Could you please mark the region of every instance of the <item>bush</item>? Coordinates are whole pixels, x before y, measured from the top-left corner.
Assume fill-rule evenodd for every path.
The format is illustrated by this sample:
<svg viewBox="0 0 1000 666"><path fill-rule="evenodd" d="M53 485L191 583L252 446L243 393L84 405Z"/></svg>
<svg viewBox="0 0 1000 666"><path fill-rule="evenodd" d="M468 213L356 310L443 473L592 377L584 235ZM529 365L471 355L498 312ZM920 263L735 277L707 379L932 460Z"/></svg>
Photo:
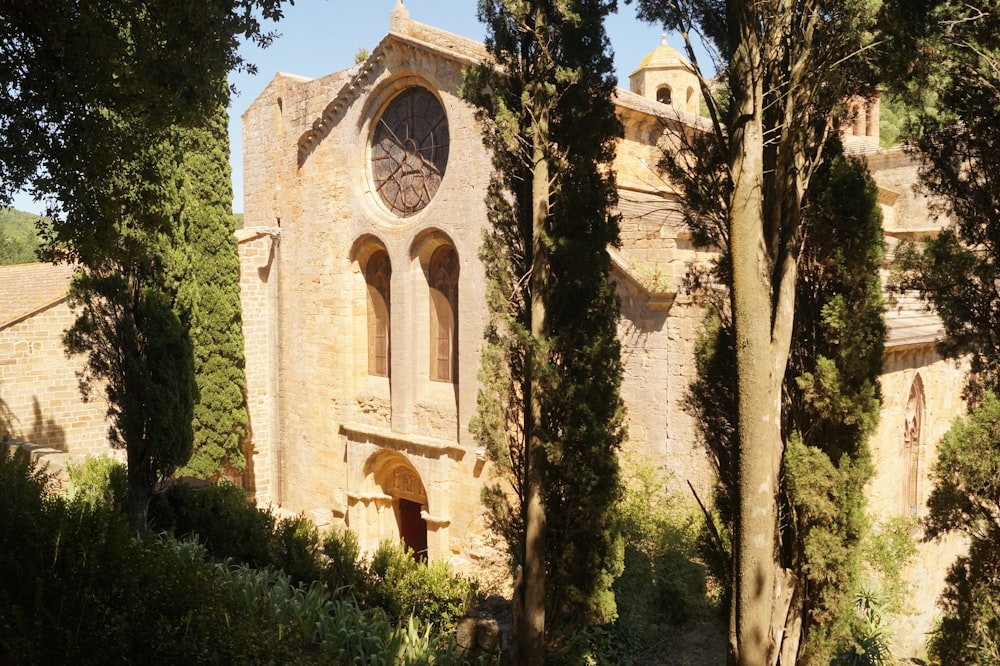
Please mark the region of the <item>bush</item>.
<svg viewBox="0 0 1000 666"><path fill-rule="evenodd" d="M270 511L258 508L241 488L228 482L197 487L181 482L172 484L166 491L155 496L149 508L150 524L156 529L171 531L180 539L197 535L213 558L220 561L226 559L259 568L268 566L284 570L296 582L308 583L320 579L321 573L318 557L320 547L318 531L305 517L277 520Z"/></svg>
<svg viewBox="0 0 1000 666"><path fill-rule="evenodd" d="M124 510L127 493L127 469L125 465L107 456L96 457L88 455L82 464L74 464L71 460L67 465L69 480L65 495L70 502L79 501L91 507L104 505Z"/></svg>
<svg viewBox="0 0 1000 666"><path fill-rule="evenodd" d="M205 545L164 533L141 540L132 538L121 513L103 502L74 501L46 493L47 475L23 452L4 449L0 454L0 568L15 575L0 576L0 663L37 664L62 663L89 664L122 663L166 664L295 663L361 663L379 665L455 664L449 637L414 619L397 625L380 609L362 610L351 598L334 598L321 584L301 585L281 570L211 562ZM310 542L316 536L297 521L288 521L279 540Z"/></svg>
<svg viewBox="0 0 1000 666"><path fill-rule="evenodd" d="M434 626L442 633L451 633L458 621L466 612L478 593L477 587L468 580L453 574L447 564L441 561L428 564L415 560L412 552L389 542L383 542L372 556L368 569L362 604L367 607L378 607L384 609L393 622L401 622L411 616Z"/></svg>
<svg viewBox="0 0 1000 666"><path fill-rule="evenodd" d="M928 513L924 522L927 539L940 538L947 534L957 533L968 538L968 551L951 565L939 603L942 613L940 625L930 641L929 653L943 662L965 665L996 664L1000 659L1000 564L997 557L1000 547L1000 450L1000 398L987 392L978 406L967 416L956 420L939 445L933 475L934 487L927 503Z"/></svg>
<svg viewBox="0 0 1000 666"><path fill-rule="evenodd" d="M680 496L670 491L672 479L651 466L626 462L622 465L626 489L618 511L619 526L626 543L624 571L614 585L620 615L612 627L615 649L625 655L635 655L666 625L679 626L711 609L712 604L707 595L705 566L699 561L697 542L700 526L700 520Z"/></svg>
<svg viewBox="0 0 1000 666"><path fill-rule="evenodd" d="M330 591L337 593L349 593L357 599L367 593L367 571L362 561L357 535L349 530L333 530L325 536L322 545L322 552L325 557L325 566L321 576Z"/></svg>

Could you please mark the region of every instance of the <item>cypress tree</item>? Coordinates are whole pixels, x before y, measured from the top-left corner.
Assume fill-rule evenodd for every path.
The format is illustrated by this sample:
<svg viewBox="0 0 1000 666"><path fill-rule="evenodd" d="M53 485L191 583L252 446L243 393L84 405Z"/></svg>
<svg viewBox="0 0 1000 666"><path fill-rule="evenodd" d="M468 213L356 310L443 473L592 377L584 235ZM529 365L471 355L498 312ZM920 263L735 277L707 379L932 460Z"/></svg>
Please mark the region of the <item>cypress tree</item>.
<svg viewBox="0 0 1000 666"><path fill-rule="evenodd" d="M226 109L220 104L203 126L184 130L182 136L180 235L182 239L174 258L178 308L190 323L198 397L194 407L194 444L192 456L183 471L206 479L242 472L246 466L243 445L247 431L246 386L239 292L239 263L235 238L235 218L233 214Z"/></svg>
<svg viewBox="0 0 1000 666"><path fill-rule="evenodd" d="M488 194L489 228L480 254L487 271L490 318L482 360L479 414L472 427L494 461L498 481L483 494L495 529L506 539L515 576L515 632L518 663L541 663L543 641L552 645L578 629L611 620L615 613L610 584L621 569L622 551L613 527L612 509L621 494L617 453L623 439L620 348L617 338L618 301L610 276L608 246L618 244L617 192L610 167L621 128L612 102L614 65L602 22L617 3L599 0L520 2L512 0L483 0L479 6L480 19L488 26L487 46L495 63L469 70L465 93L480 105L496 172Z"/></svg>

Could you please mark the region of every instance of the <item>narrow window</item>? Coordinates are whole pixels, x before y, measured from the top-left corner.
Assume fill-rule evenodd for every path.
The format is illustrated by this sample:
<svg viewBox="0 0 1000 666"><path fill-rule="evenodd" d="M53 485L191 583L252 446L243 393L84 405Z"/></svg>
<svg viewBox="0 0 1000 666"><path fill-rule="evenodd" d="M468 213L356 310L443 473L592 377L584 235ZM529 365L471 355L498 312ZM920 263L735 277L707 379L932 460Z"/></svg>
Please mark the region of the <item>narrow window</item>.
<svg viewBox="0 0 1000 666"><path fill-rule="evenodd" d="M390 287L391 267L387 252L379 250L367 260L365 272L368 300L368 371L371 376L389 377L390 359L389 329L390 321Z"/></svg>
<svg viewBox="0 0 1000 666"><path fill-rule="evenodd" d="M904 510L910 515L914 516L918 515L920 506L918 488L920 460L919 458L922 421L924 409L924 399L922 382L919 375L912 384L906 406L904 424L904 458L905 464L904 471L903 490Z"/></svg>
<svg viewBox="0 0 1000 666"><path fill-rule="evenodd" d="M449 246L441 246L434 251L429 262L430 310L430 376L433 381L457 382L457 343L458 283L459 269L457 253Z"/></svg>

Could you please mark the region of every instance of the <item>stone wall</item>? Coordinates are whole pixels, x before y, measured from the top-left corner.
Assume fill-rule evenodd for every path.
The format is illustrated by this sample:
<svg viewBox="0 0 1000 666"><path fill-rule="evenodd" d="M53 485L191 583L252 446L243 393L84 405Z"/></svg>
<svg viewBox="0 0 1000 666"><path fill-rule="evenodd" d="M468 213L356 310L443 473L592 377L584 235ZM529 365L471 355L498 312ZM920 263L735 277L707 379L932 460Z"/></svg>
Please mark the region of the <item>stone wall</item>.
<svg viewBox="0 0 1000 666"><path fill-rule="evenodd" d="M277 271L272 270L280 244L280 235L276 227L237 230L238 251L240 262L240 288L247 385L248 433L252 453L247 457L246 486L259 503L280 505L280 474L277 443L276 394L276 361L279 330L275 316L277 291L273 280L277 279Z"/></svg>
<svg viewBox="0 0 1000 666"><path fill-rule="evenodd" d="M99 455L109 451L106 405L102 392L97 391L88 403L82 399L76 374L86 365L83 356L67 357L62 344L62 333L73 324L74 317L64 299L33 315L0 329L0 436L7 433L11 438L40 446L81 454Z"/></svg>
<svg viewBox="0 0 1000 666"><path fill-rule="evenodd" d="M878 525L893 517L908 516L914 521L911 535L918 544L916 555L903 575L907 586L907 606L903 615L898 618L894 634L898 655L923 657L927 635L937 615L936 601L943 588L948 565L966 548L962 539L951 537L929 543L922 543L922 533L915 522L926 513L926 502L931 490L930 472L936 459L936 445L950 427L955 416L966 411L962 396L967 368L965 363L942 359L931 344L917 347L888 350L880 380L882 407L877 434L871 439L872 455L876 473L868 488L868 508ZM924 402L916 454L916 511L907 498L912 461L907 450L905 434L908 406L915 383L921 388Z"/></svg>

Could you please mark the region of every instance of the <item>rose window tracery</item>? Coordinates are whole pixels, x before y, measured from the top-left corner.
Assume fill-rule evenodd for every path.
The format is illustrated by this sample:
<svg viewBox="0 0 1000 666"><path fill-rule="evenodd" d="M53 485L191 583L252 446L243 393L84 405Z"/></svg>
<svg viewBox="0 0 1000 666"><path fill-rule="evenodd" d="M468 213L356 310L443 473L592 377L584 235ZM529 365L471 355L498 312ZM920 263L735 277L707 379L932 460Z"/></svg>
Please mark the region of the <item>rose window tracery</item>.
<svg viewBox="0 0 1000 666"><path fill-rule="evenodd" d="M435 95L423 88L414 86L406 89L392 100L378 119L372 140L371 161L375 188L384 204L394 213L402 217L410 216L425 208L437 191L445 173L449 149L449 129L444 109Z"/></svg>

